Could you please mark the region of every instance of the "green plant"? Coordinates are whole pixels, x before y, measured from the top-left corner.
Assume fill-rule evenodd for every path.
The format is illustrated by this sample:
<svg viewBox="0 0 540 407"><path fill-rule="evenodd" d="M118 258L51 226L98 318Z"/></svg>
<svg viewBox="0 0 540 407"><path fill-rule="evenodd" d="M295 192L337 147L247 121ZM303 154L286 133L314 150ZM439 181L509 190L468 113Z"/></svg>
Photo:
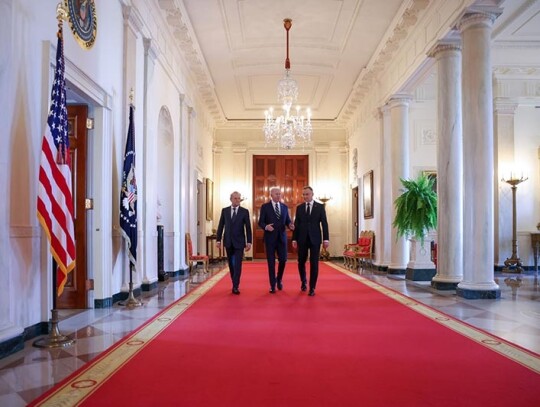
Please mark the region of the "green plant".
<svg viewBox="0 0 540 407"><path fill-rule="evenodd" d="M437 196L433 189L434 179L421 174L415 179L399 179L405 188L403 194L398 197L394 202L396 210L396 214L393 225L397 230L398 236L404 236L420 240L422 245L424 244L424 238L429 231L435 229L437 225Z"/></svg>

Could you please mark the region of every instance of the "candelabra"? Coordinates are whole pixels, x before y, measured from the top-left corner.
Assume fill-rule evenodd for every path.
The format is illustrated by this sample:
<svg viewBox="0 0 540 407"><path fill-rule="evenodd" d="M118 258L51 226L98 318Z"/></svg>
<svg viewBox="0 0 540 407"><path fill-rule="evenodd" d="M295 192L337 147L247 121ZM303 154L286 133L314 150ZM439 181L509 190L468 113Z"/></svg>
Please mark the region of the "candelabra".
<svg viewBox="0 0 540 407"><path fill-rule="evenodd" d="M323 245L320 255L320 260L325 261L329 261L330 255L329 253ZM322 197L318 197L318 200L322 202L325 207L327 202L333 198L330 196L323 195Z"/></svg>
<svg viewBox="0 0 540 407"><path fill-rule="evenodd" d="M503 268L503 272L512 272L521 273L523 270L521 261L518 255L517 233L517 229L516 220L517 218L516 213L516 199L517 185L525 181L529 178L521 175L518 179L516 175L511 172L509 178L502 178L501 181L505 182L511 185L512 193L512 252L511 257L506 259L504 262L505 267Z"/></svg>

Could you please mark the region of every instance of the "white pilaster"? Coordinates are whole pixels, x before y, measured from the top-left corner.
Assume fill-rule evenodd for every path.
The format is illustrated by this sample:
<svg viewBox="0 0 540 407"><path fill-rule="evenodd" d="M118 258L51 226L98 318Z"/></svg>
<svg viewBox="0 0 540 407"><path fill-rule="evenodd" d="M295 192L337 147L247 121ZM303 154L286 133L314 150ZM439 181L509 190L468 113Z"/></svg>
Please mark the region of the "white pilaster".
<svg viewBox="0 0 540 407"><path fill-rule="evenodd" d="M494 219L494 173L493 109L490 42L492 29L496 14L475 12L464 16L458 25L462 35L463 51L462 71L463 79L463 136L464 158L463 230L464 238L464 260L463 281L458 285L457 295L467 298L496 298L500 296L499 286L494 282Z"/></svg>

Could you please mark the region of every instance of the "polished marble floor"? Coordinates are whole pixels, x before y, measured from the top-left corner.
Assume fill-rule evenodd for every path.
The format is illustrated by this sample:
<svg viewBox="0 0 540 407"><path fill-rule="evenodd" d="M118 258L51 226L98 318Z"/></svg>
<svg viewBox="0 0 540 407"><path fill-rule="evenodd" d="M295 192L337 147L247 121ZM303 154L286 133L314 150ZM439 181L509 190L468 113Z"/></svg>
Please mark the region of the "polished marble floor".
<svg viewBox="0 0 540 407"><path fill-rule="evenodd" d="M160 284L157 290L143 295L143 306L131 309L116 305L109 309L93 309L81 311L61 311L60 332L76 339L75 344L69 347L56 349L40 349L32 346L32 340L26 343L24 350L0 360L0 407L24 406L138 327L161 310L197 286L225 264L212 266L208 274L199 272L184 280L172 279ZM401 276L393 276L367 269L360 272L362 276L395 290L467 323L536 353L540 355L540 291L538 277L534 275L496 274L496 280L501 290L501 298L497 300L467 300L457 297L454 290L442 292L431 289L429 283L407 281ZM318 295L324 295L323 280L319 284Z"/></svg>

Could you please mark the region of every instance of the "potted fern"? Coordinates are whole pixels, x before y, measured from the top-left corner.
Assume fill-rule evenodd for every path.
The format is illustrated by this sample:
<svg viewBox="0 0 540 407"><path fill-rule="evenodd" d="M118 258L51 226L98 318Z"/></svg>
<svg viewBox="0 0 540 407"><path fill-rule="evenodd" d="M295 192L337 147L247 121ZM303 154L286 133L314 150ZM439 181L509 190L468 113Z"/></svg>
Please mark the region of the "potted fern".
<svg viewBox="0 0 540 407"><path fill-rule="evenodd" d="M431 262L427 254L429 251L424 248L424 242L429 232L436 229L437 225L437 196L434 190L434 179L421 174L415 179L400 179L405 191L394 202L396 213L393 225L397 230L398 236L404 236L410 239L412 244L411 258L406 271L406 278L417 281L429 281L435 274L434 266ZM421 243L419 248L417 241Z"/></svg>

